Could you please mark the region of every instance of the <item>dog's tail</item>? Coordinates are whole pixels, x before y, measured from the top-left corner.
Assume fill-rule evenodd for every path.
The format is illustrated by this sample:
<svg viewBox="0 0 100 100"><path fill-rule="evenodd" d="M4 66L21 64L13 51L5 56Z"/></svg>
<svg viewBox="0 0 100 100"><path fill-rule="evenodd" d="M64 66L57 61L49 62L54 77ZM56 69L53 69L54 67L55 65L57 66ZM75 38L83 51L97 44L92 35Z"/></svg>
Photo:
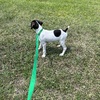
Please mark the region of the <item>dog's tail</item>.
<svg viewBox="0 0 100 100"><path fill-rule="evenodd" d="M68 30L70 26L69 26L64 30L62 31L67 32L67 30Z"/></svg>

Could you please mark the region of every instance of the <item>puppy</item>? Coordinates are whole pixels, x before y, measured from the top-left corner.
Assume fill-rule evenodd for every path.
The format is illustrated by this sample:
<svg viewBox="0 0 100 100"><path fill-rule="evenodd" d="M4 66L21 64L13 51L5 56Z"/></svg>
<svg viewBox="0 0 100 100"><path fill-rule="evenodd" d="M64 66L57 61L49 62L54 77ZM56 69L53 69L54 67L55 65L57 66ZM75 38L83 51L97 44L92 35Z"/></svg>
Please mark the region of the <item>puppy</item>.
<svg viewBox="0 0 100 100"><path fill-rule="evenodd" d="M66 36L67 38L67 33L66 33L69 27L69 26L64 30L61 29L57 30L46 30L42 28L42 26L43 22L38 20L33 20L31 23L31 29L35 29L35 30L37 34L41 31L40 36L39 34L39 38L40 44L38 49L40 50L43 46L43 53L42 57L43 59L46 55L46 43L48 42L55 41L59 41L60 42L60 46L59 44L58 47L62 46L63 50L61 54L59 55L62 56L63 56L67 48L65 44Z"/></svg>

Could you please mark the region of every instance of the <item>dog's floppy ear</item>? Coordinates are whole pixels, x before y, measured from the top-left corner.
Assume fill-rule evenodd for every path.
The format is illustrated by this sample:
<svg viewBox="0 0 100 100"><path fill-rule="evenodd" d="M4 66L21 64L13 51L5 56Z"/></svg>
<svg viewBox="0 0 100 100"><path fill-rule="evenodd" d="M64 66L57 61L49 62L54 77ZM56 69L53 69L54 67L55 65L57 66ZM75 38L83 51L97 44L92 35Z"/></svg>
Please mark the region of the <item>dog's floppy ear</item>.
<svg viewBox="0 0 100 100"><path fill-rule="evenodd" d="M36 20L41 26L43 23L42 21Z"/></svg>

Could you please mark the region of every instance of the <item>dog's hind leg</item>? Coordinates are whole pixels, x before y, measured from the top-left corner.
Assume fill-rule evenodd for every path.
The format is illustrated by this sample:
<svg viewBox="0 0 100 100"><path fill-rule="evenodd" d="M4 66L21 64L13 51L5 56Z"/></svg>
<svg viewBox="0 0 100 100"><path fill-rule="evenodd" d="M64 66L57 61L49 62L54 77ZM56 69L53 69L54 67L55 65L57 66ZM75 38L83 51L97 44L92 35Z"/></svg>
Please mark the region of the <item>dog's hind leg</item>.
<svg viewBox="0 0 100 100"><path fill-rule="evenodd" d="M63 50L61 54L59 55L62 56L65 54L67 48L65 44L65 41L60 41L60 45L62 46Z"/></svg>

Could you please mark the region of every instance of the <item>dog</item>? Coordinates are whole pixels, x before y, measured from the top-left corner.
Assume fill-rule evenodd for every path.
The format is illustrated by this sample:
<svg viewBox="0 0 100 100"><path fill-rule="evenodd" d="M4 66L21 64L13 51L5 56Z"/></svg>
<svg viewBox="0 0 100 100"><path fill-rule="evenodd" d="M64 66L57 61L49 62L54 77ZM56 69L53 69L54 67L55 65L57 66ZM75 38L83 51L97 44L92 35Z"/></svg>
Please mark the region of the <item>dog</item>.
<svg viewBox="0 0 100 100"><path fill-rule="evenodd" d="M43 46L43 53L42 58L46 57L46 43L48 42L55 41L59 41L60 42L60 46L59 44L58 47L62 46L63 50L61 54L59 55L62 56L64 55L66 50L67 50L67 48L65 44L65 41L68 34L67 33L68 28L69 30L69 26L64 30L60 29L56 30L46 30L42 28L42 26L43 22L38 20L33 20L31 23L31 29L35 29L36 33L38 34L39 33L41 29L43 29L39 36L39 38L40 44L38 49L40 50Z"/></svg>

